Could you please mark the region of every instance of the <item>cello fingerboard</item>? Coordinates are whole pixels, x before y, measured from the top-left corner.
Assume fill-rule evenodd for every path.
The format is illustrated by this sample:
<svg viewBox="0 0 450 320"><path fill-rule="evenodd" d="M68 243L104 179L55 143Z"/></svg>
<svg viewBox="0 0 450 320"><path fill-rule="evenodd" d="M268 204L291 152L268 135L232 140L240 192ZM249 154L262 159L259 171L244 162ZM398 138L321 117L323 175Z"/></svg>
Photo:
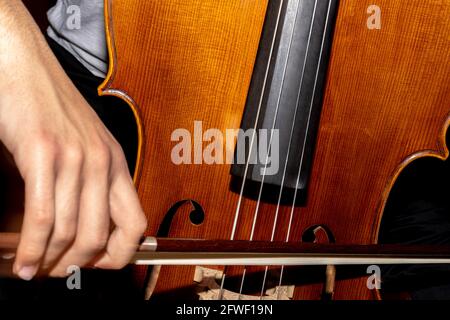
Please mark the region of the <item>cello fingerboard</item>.
<svg viewBox="0 0 450 320"><path fill-rule="evenodd" d="M338 5L336 0L319 1L315 0L274 0L270 2L256 63L247 100L237 144L234 161L231 171L234 176L241 178L246 175L247 180L290 189L306 190L313 155L316 133L318 127L335 20Z"/></svg>

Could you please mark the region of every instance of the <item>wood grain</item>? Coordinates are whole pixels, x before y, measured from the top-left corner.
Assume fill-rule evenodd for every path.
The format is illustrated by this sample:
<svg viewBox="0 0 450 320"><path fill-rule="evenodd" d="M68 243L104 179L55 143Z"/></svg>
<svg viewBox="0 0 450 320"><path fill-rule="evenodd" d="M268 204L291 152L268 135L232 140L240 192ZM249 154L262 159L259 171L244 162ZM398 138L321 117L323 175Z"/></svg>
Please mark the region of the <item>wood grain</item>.
<svg viewBox="0 0 450 320"><path fill-rule="evenodd" d="M308 196L305 206L295 208L291 241L301 241L304 231L313 226L326 226L339 244L375 244L386 200L395 180L406 165L418 158L428 156L444 159L449 155L443 139L449 124L450 98L450 0L431 1L407 0L378 0L382 13L382 30L370 30L366 27L367 9L373 0L343 0L340 4L324 103ZM202 120L205 128L230 129L239 127L263 23L267 0L151 0L145 1L107 0L108 38L111 61L109 76L99 92L123 97L134 110L139 122L141 144L136 182L143 206L150 220L148 234L154 236L166 212L179 200L192 199L201 204L206 213L205 221L199 226L191 224L187 209L174 218L169 237L212 239L229 239L239 196L230 190L229 166L189 165L175 166L171 160L171 133L178 128L192 129L195 120ZM155 294L193 286L193 267L164 267L161 271ZM379 299L378 293L366 288L366 278L337 281L334 298L339 299ZM266 240L270 238L275 211L275 205L261 204L256 227L255 240ZM249 239L256 206L255 200L245 199L238 223L237 239ZM321 297L322 284L298 286L294 297L298 299L316 299ZM286 238L290 207L281 207L275 235L279 242ZM242 274L242 268L228 270L232 276Z"/></svg>

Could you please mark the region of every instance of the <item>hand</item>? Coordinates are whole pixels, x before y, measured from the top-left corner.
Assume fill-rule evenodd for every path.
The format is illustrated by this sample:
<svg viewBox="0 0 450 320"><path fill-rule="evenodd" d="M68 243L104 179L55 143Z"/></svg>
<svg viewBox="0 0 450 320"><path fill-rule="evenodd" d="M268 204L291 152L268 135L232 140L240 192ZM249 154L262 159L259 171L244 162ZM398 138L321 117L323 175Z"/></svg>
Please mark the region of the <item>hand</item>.
<svg viewBox="0 0 450 320"><path fill-rule="evenodd" d="M146 227L146 220L131 178L122 149L68 78L47 46L43 37L19 0L0 1L0 67L2 71L0 77L0 138L11 153L25 182L25 213L20 242L13 271L20 277L29 281L40 269L52 276L66 276L66 270L70 265L85 266L91 263L100 268L122 268L129 262Z"/></svg>

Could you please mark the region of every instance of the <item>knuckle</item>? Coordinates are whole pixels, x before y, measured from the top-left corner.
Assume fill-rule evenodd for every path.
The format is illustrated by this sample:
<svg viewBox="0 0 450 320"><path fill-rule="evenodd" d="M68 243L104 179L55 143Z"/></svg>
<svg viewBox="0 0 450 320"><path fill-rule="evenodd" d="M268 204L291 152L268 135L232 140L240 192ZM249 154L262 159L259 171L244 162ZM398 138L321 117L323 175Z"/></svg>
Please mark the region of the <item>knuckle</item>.
<svg viewBox="0 0 450 320"><path fill-rule="evenodd" d="M48 133L40 132L33 135L33 137L29 140L24 142L17 150L16 159L15 159L17 164L24 174L31 173L35 171L35 167L37 163L53 163L57 157L58 149L58 144L55 137Z"/></svg>
<svg viewBox="0 0 450 320"><path fill-rule="evenodd" d="M116 159L120 161L126 161L123 149L121 145L116 141L114 141L112 142L112 146L111 148L114 159Z"/></svg>
<svg viewBox="0 0 450 320"><path fill-rule="evenodd" d="M148 222L146 217L144 214L140 214L127 225L124 230L128 237L128 238L133 239L140 238L146 231Z"/></svg>
<svg viewBox="0 0 450 320"><path fill-rule="evenodd" d="M41 209L37 209L39 210L35 210L35 212L33 216L33 224L39 228L52 226L54 222L54 217L51 211L49 210Z"/></svg>
<svg viewBox="0 0 450 320"><path fill-rule="evenodd" d="M128 167L127 159L126 158L123 150L121 146L117 143L115 143L111 150L112 159L114 162L114 166L115 170L120 171L126 172L127 173L129 172Z"/></svg>
<svg viewBox="0 0 450 320"><path fill-rule="evenodd" d="M75 145L66 146L65 148L64 157L64 161L67 163L75 165L79 165L83 162L84 158L84 154L82 149L80 145L74 144Z"/></svg>
<svg viewBox="0 0 450 320"><path fill-rule="evenodd" d="M75 238L75 232L74 228L70 228L66 227L67 228L60 228L55 231L54 238L53 243L54 241L55 246L60 247L64 247L71 243Z"/></svg>
<svg viewBox="0 0 450 320"><path fill-rule="evenodd" d="M136 232L139 236L140 235L144 234L147 228L148 222L148 220L146 216L142 213L137 220L138 220L136 223Z"/></svg>
<svg viewBox="0 0 450 320"><path fill-rule="evenodd" d="M97 235L98 236L91 236L89 240L82 240L77 246L78 250L87 255L94 255L104 250L107 244L108 238L108 237L101 236Z"/></svg>
<svg viewBox="0 0 450 320"><path fill-rule="evenodd" d="M89 165L94 169L101 170L105 170L109 168L110 167L111 159L111 154L109 148L106 147L108 146L102 145L97 145L90 153L90 161Z"/></svg>
<svg viewBox="0 0 450 320"><path fill-rule="evenodd" d="M35 141L33 141L33 144L36 150L47 155L53 156L57 154L58 148L58 144L55 137L47 133L41 133L36 136Z"/></svg>

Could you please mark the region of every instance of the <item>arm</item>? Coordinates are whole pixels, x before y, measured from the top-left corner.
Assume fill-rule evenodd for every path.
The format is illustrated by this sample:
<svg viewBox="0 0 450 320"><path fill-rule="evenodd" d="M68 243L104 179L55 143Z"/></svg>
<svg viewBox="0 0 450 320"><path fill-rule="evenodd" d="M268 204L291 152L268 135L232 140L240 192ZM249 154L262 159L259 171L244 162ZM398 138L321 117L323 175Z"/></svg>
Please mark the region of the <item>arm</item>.
<svg viewBox="0 0 450 320"><path fill-rule="evenodd" d="M92 263L101 268L121 268L126 265L137 248L138 242L146 227L146 219L141 207L121 148L68 78L51 52L38 28L20 0L0 0L0 138L11 153L25 182L25 213L20 242L13 271L24 279L31 279L40 269L53 276L65 276L69 265L83 266Z"/></svg>

